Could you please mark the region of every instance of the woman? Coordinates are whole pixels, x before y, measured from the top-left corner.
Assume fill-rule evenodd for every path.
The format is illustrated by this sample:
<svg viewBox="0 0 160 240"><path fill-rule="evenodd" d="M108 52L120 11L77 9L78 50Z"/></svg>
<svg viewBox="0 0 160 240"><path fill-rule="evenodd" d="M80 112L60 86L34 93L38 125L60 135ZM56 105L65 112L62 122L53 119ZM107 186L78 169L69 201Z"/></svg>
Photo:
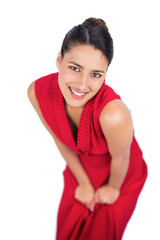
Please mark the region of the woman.
<svg viewBox="0 0 160 240"><path fill-rule="evenodd" d="M113 42L110 34L104 21L100 19L88 18L84 23L74 27L67 33L64 39L61 50L58 54L56 62L59 73L50 74L37 80L30 85L28 91L29 98L34 107L45 126L54 138L55 142L66 162L66 168L64 172L64 189L58 213L57 232L56 240L121 240L125 228L133 212L139 195L141 191L147 176L147 167L143 159L142 152L135 138L130 110L126 106L112 88L105 84L105 78L108 67L112 61L113 53Z"/></svg>

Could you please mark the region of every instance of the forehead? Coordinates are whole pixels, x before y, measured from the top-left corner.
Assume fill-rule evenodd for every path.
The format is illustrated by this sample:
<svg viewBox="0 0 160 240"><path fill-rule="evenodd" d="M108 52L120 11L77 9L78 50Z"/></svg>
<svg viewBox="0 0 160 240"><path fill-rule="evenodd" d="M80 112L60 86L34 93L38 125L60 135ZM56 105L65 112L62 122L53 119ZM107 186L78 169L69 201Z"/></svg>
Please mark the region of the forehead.
<svg viewBox="0 0 160 240"><path fill-rule="evenodd" d="M102 51L99 50L94 48L93 46L87 45L78 45L80 46L75 46L71 48L69 52L65 53L64 59L66 62L73 61L85 67L89 66L88 67L96 69L94 68L97 67L101 68L104 67L105 69L108 64L107 60Z"/></svg>

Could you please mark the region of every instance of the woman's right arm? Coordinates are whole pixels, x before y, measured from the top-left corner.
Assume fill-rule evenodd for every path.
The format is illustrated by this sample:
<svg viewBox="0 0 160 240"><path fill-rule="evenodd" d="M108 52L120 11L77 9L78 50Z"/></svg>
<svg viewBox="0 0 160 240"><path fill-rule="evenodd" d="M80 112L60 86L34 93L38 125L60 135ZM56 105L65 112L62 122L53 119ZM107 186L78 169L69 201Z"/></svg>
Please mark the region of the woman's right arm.
<svg viewBox="0 0 160 240"><path fill-rule="evenodd" d="M55 135L45 120L43 116L37 99L35 93L35 82L32 82L28 89L28 95L29 99L37 113L40 119L46 128L52 136L60 152L67 163L68 167L70 168L78 183L79 184L75 192L75 198L84 204L92 211L93 211L95 203L94 202L94 189L83 167L77 154L75 153L60 141Z"/></svg>

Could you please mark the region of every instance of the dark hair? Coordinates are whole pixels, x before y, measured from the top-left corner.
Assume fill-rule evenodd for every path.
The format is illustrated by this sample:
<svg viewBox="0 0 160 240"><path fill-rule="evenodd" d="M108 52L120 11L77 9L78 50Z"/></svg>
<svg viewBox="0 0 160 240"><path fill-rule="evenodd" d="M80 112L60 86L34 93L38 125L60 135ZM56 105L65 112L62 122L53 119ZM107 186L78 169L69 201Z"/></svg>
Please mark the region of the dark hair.
<svg viewBox="0 0 160 240"><path fill-rule="evenodd" d="M73 46L84 45L90 45L94 47L97 49L102 51L108 61L108 66L111 62L113 57L113 41L105 22L101 19L93 18L87 18L83 23L76 26L71 29L66 35L63 41L61 49L61 54L62 58L64 57L65 53L69 52L69 51Z"/></svg>

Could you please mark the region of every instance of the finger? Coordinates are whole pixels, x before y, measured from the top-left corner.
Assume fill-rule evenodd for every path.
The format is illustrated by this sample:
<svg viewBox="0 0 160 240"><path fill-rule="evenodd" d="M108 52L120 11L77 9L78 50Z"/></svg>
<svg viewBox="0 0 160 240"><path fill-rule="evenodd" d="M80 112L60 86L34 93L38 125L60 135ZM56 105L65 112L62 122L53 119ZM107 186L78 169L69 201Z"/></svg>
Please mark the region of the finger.
<svg viewBox="0 0 160 240"><path fill-rule="evenodd" d="M91 212L93 212L95 208L95 204L96 204L94 200L90 205L89 208Z"/></svg>
<svg viewBox="0 0 160 240"><path fill-rule="evenodd" d="M87 208L91 211L94 211L95 206L96 202L95 204L95 200L94 196L91 200L86 203Z"/></svg>
<svg viewBox="0 0 160 240"><path fill-rule="evenodd" d="M97 195L95 198L95 202L99 204L104 204L105 202L102 196L98 194Z"/></svg>

